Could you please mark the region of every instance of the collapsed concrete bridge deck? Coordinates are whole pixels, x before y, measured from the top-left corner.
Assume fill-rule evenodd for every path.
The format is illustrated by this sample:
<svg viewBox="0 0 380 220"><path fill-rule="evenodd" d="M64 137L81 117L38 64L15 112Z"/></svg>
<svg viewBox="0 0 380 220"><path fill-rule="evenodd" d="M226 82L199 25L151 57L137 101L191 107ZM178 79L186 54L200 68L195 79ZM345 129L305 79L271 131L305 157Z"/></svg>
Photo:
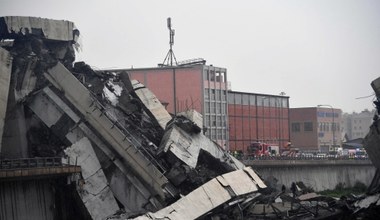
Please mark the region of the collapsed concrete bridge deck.
<svg viewBox="0 0 380 220"><path fill-rule="evenodd" d="M35 204L43 200L40 210L32 215L37 219L82 219L128 219L136 217L140 219L165 218L178 219L229 219L249 217L253 219L265 219L269 216L255 211L256 204L271 204L279 199L298 204L297 210L274 211L271 218L320 218L318 210L324 206L330 216L341 214L346 206L326 198L308 195L297 199L295 186L292 198L283 191L268 187L256 172L226 152L218 145L203 134L202 115L195 112L186 112L171 116L151 91L139 82L131 79L126 71L118 74L95 71L83 62L74 63L79 33L72 22L30 17L0 17L0 137L0 152L2 158L16 159L60 156L77 162L81 172L72 184L48 181L33 182L30 186L20 181L17 185L0 183L0 192L7 195L0 199L0 217L7 219L28 219L28 202ZM31 199L25 196L25 189L33 187ZM22 213L14 215L20 206L22 206ZM77 211L67 215L61 215L73 209ZM74 200L75 207L66 204ZM56 198L55 192L64 189ZM16 203L12 203L15 197L19 198Z"/></svg>
<svg viewBox="0 0 380 220"><path fill-rule="evenodd" d="M63 154L72 161L76 161L81 170L80 178L76 182L76 190L87 213L94 219L104 219L122 209L128 217L158 211L182 197L190 196L193 191L215 178L244 168L243 164L224 151L215 143L202 134L201 116L195 113L179 115L173 118L153 94L143 85L128 78L128 72L116 75L97 72L83 62L73 64L79 33L72 22L28 17L2 17L0 21L0 37L8 42L1 43L1 65L0 82L4 91L0 97L1 105L0 109L1 155L6 158L17 159L28 157L55 156ZM266 188L262 180L251 170L247 168L250 174L246 177L252 180L250 188L240 195L237 204L243 201L241 196L259 194L259 190ZM198 217L210 212L217 207L212 206L203 208ZM232 197L221 201L220 205L231 201ZM203 198L195 196L191 199L196 202ZM27 175L31 173L15 171L21 175ZM218 195L208 195L216 199ZM49 172L61 172L56 169Z"/></svg>

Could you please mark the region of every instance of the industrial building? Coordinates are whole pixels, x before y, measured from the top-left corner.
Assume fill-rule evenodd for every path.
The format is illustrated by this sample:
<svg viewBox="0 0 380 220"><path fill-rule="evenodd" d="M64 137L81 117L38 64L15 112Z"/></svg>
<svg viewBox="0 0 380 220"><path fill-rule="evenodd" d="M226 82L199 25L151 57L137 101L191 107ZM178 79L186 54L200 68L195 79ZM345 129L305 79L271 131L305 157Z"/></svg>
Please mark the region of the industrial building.
<svg viewBox="0 0 380 220"><path fill-rule="evenodd" d="M229 140L229 144L230 150L235 150L245 152L247 152L247 147L254 142L260 142L281 147L285 145L289 142L289 97L285 96L281 96L262 94L249 93L233 91L228 91Z"/></svg>
<svg viewBox="0 0 380 220"><path fill-rule="evenodd" d="M183 111L194 109L203 115L203 126L205 135L215 141L221 146L232 151L236 150L246 152L248 146L253 142L263 142L278 146L284 146L289 140L289 97L285 96L241 92L228 90L227 73L227 69L205 64L205 60L200 59L183 62L175 66L162 66L150 68L116 69L106 71L118 74L122 72L128 72L131 79L138 80L154 92L170 113L174 115Z"/></svg>
<svg viewBox="0 0 380 220"><path fill-rule="evenodd" d="M303 151L316 152L325 152L325 153L337 151L337 148L341 146L341 134L340 130L342 118L342 110L334 108L329 105L323 105L318 107L296 108L290 108L289 120L290 122L290 139L293 146L298 148Z"/></svg>

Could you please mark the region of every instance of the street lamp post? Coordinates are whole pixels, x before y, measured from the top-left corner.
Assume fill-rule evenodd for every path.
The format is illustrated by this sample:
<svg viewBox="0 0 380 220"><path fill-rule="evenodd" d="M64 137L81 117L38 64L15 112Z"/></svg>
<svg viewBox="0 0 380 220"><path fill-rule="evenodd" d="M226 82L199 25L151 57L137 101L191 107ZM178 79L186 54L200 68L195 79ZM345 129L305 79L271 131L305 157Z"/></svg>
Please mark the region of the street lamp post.
<svg viewBox="0 0 380 220"><path fill-rule="evenodd" d="M334 118L335 118L334 108L330 105L326 104L322 105L318 105L318 107L326 106L331 108L332 112L332 127L333 137L332 144L335 152L335 133L336 127Z"/></svg>

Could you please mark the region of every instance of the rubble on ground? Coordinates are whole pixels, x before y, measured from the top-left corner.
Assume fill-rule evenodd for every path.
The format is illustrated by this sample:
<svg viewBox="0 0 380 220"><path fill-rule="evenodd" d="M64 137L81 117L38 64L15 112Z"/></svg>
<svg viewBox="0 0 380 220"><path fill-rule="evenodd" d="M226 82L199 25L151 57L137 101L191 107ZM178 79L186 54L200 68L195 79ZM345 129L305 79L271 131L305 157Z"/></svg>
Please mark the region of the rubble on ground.
<svg viewBox="0 0 380 220"><path fill-rule="evenodd" d="M82 174L76 185L77 192L92 219L281 219L332 219L358 215L364 211L379 207L379 177L372 188L376 190L369 196L359 199L336 199L305 191L303 183L298 183L291 187L291 191L269 187L252 168L248 167L222 149L219 145L205 136L203 132L202 115L194 110L180 113L172 117L151 91L138 81L129 79L128 73L114 74L95 71L87 64L83 62L73 63L75 59L75 51L78 47L79 30L69 21L46 19L30 17L11 17L0 17L0 150L2 158L60 156L68 163L74 163L82 167ZM378 147L378 132L368 137L369 146ZM377 128L378 119L373 126Z"/></svg>

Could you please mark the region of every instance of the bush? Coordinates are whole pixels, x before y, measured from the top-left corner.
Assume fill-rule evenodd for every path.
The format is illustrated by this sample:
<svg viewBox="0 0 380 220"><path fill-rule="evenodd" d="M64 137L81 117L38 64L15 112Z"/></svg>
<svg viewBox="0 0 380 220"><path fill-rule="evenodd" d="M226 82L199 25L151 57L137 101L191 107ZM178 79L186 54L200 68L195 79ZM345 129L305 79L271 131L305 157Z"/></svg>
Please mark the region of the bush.
<svg viewBox="0 0 380 220"><path fill-rule="evenodd" d="M335 190L338 191L343 191L345 188L345 184L341 183L339 183L335 186Z"/></svg>
<svg viewBox="0 0 380 220"><path fill-rule="evenodd" d="M320 194L335 197L339 197L353 193L356 194L360 194L365 193L365 192L367 188L365 184L359 181L356 181L353 187L345 187L345 184L343 183L338 183L335 188L334 190L327 190L319 192Z"/></svg>
<svg viewBox="0 0 380 220"><path fill-rule="evenodd" d="M356 181L353 187L353 191L357 193L362 193L366 191L367 187L365 184L359 181Z"/></svg>

